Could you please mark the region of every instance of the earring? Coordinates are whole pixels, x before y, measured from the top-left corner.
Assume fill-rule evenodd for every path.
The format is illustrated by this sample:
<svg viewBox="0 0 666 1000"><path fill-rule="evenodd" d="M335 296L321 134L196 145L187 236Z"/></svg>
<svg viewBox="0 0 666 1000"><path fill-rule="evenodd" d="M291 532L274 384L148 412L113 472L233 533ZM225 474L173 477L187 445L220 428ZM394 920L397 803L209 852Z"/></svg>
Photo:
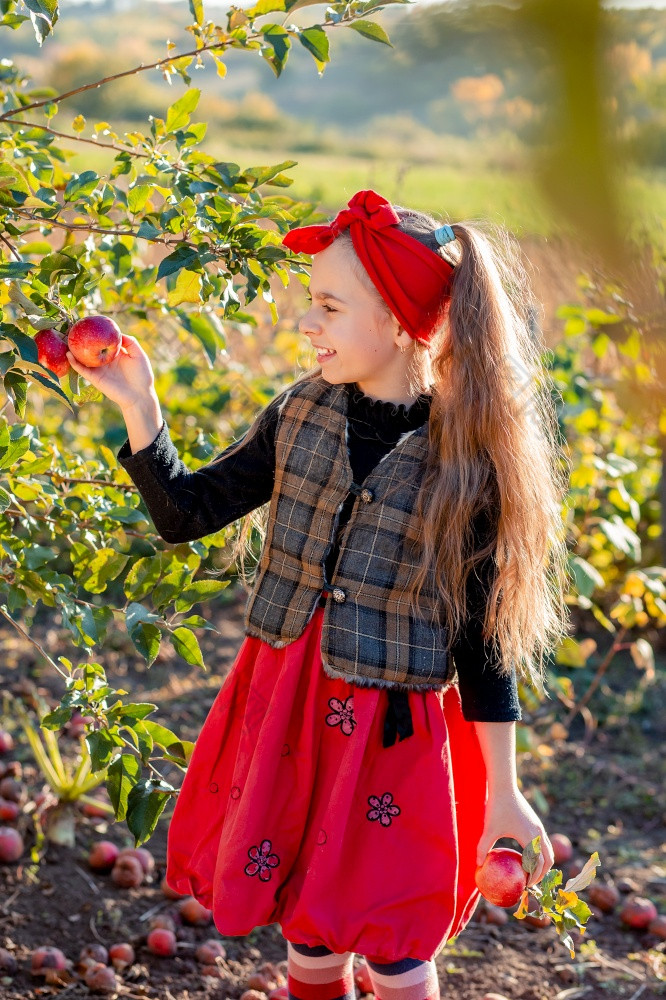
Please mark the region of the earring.
<svg viewBox="0 0 666 1000"><path fill-rule="evenodd" d="M400 345L400 349L401 353L405 353L403 352L407 349L405 347L401 346Z"/></svg>

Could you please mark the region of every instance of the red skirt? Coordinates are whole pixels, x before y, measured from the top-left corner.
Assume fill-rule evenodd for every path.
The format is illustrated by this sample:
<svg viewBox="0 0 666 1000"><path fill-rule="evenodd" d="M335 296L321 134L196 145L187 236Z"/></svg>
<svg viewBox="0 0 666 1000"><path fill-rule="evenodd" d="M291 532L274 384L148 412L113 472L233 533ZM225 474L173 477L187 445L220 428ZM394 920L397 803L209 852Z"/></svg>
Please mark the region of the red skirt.
<svg viewBox="0 0 666 1000"><path fill-rule="evenodd" d="M166 882L177 892L193 895L213 912L214 923L223 936L242 936L263 925L278 923L286 940L311 946L324 945L336 953L351 951L378 962L393 962L408 957L429 961L468 924L479 897L474 881L477 845L482 833L487 792L485 765L473 724L463 718L458 688L405 692L413 728L412 736L383 746L388 700L388 689L357 685L325 675L319 650L324 607L319 604L300 638L280 649L247 635L203 725L178 796L168 832Z"/></svg>

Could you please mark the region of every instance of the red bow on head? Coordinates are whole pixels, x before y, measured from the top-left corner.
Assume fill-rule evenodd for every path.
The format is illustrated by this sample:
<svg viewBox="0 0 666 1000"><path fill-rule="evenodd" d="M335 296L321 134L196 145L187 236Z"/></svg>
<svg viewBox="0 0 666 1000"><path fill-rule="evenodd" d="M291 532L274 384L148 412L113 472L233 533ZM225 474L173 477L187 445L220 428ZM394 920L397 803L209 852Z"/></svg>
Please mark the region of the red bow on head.
<svg viewBox="0 0 666 1000"><path fill-rule="evenodd" d="M356 193L330 224L307 226L291 230L281 241L292 252L314 254L327 248L341 232L349 228L354 248L373 283L403 328L415 339L427 343L435 329L450 295L450 283L454 267L438 254L398 228L400 218L388 200L372 190L364 190Z"/></svg>

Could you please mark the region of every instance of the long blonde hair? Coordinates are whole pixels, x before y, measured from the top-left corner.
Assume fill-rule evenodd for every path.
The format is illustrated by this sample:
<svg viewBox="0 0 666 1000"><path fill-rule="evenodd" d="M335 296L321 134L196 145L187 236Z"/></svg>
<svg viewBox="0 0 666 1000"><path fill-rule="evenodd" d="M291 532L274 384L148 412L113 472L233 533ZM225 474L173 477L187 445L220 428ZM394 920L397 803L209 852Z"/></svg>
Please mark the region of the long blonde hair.
<svg viewBox="0 0 666 1000"><path fill-rule="evenodd" d="M442 322L427 346L414 341L409 380L415 394L432 383L428 456L415 511L423 526L421 560L409 591L412 612L418 617L418 597L427 580L437 590L451 643L464 627L467 614L466 590L469 576L482 561L493 561L492 583L483 623L484 637L494 639L504 675L515 666L518 676L544 694L544 658L568 633L568 610L565 597L569 584L564 510L568 486L569 460L560 448L552 382L541 357L545 350L533 321L533 297L517 243L504 227L480 221L452 223L456 240L440 248L433 234L440 223L430 215L394 205L401 229L455 264L449 301ZM244 517L231 559L236 560L246 551L253 527L265 538L267 506ZM375 291L345 231L337 238L345 241L355 273ZM281 390L278 399L302 381L318 378L323 368L317 364ZM253 426L239 445L257 431ZM241 578L248 583L241 558Z"/></svg>

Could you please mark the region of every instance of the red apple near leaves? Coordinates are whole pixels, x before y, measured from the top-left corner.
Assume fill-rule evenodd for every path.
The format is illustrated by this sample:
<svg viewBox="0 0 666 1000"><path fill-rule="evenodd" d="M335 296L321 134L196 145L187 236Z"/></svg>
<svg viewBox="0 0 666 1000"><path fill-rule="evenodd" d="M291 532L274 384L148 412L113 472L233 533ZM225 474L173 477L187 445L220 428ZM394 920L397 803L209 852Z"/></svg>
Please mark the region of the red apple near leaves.
<svg viewBox="0 0 666 1000"><path fill-rule="evenodd" d="M38 332L34 339L38 352L38 361L53 372L58 378L62 378L68 373L70 366L67 357L67 345L63 337L55 330L46 329Z"/></svg>
<svg viewBox="0 0 666 1000"><path fill-rule="evenodd" d="M526 886L529 876L528 872L522 867L522 853L509 848L493 848L488 853L482 864L475 869L475 883L482 896L494 905L502 907L509 907L517 904Z"/></svg>
<svg viewBox="0 0 666 1000"><path fill-rule="evenodd" d="M92 368L100 367L113 361L119 354L122 341L121 330L114 321L106 317L98 315L94 315L83 318L72 325L68 334L68 347L72 354L82 365Z"/></svg>

